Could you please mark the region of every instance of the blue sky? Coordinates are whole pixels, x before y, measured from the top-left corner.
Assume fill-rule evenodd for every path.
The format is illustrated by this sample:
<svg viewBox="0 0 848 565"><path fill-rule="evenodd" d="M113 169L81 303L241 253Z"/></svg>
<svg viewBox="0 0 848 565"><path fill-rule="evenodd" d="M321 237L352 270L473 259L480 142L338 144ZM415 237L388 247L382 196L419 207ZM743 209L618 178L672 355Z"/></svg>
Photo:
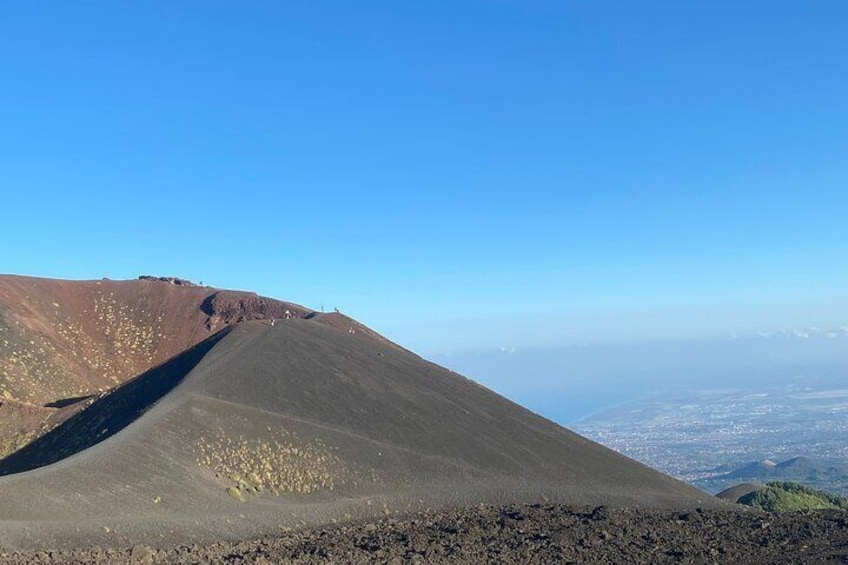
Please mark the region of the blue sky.
<svg viewBox="0 0 848 565"><path fill-rule="evenodd" d="M4 2L0 8L0 175L3 206L1 272L66 278L133 278L140 274L178 275L221 287L243 288L317 308L337 306L407 346L426 353L605 340L696 337L726 333L848 323L848 5L843 2L650 2L474 0L415 2Z"/></svg>

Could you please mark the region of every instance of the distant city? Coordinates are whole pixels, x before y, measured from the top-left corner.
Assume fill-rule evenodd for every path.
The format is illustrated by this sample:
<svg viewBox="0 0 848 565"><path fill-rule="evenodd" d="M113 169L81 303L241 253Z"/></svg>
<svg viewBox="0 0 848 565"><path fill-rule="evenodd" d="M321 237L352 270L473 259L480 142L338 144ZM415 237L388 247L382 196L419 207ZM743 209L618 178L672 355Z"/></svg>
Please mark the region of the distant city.
<svg viewBox="0 0 848 565"><path fill-rule="evenodd" d="M744 481L760 481L769 479L796 480L843 495L848 493L848 389L839 388L812 377L798 377L790 384L757 390L720 389L659 394L603 410L569 425L572 429L621 453L713 493Z"/></svg>

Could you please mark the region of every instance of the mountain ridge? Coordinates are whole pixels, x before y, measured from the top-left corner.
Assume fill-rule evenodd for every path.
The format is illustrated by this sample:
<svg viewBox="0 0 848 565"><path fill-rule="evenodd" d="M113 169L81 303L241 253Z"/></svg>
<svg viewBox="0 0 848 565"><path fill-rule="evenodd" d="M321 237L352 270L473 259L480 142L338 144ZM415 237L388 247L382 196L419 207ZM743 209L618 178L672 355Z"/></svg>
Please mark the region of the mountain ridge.
<svg viewBox="0 0 848 565"><path fill-rule="evenodd" d="M75 281L0 274L0 398L40 405L102 391L144 372L194 345L224 327L245 321L293 318L310 318L366 338L389 342L385 338L337 311L333 313L317 312L297 304L261 296L253 292L222 289L195 284L181 278L144 275L138 279L117 281L108 279Z"/></svg>
<svg viewBox="0 0 848 565"><path fill-rule="evenodd" d="M804 456L797 456L778 462L774 462L770 460L749 462L734 469L727 473L715 476L711 480L720 481L737 481L765 483L772 481L791 481L826 490L835 490L833 485L841 485L840 492L848 486L848 465L824 461Z"/></svg>

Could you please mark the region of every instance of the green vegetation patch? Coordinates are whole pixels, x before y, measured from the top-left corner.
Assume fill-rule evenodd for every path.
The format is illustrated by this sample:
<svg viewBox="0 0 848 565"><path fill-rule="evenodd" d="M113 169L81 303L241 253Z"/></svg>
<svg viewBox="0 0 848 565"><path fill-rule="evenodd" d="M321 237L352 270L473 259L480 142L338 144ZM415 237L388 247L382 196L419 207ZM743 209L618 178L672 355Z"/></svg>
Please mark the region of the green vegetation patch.
<svg viewBox="0 0 848 565"><path fill-rule="evenodd" d="M848 511L848 499L823 491L810 488L798 483L777 481L767 483L764 488L741 497L738 501L739 503L761 509L768 512L780 513L827 509Z"/></svg>

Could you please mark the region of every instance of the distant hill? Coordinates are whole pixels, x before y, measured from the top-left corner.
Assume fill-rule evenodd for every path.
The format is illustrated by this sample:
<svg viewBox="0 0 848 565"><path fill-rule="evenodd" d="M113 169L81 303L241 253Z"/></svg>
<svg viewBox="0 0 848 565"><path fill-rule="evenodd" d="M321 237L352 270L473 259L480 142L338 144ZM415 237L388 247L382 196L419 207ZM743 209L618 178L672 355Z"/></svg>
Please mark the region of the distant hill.
<svg viewBox="0 0 848 565"><path fill-rule="evenodd" d="M798 482L814 487L827 487L837 484L848 484L848 465L824 462L801 456L793 458L777 463L768 460L748 463L728 473L714 477L713 480L720 481L748 482L789 481Z"/></svg>
<svg viewBox="0 0 848 565"><path fill-rule="evenodd" d="M770 460L748 462L734 468L724 465L713 470L713 475L692 481L694 485L707 491L719 493L741 483L748 483L762 485L771 481L788 481L802 484L812 488L829 492L842 496L848 496L848 465L832 461L823 461L808 457L800 456L776 463Z"/></svg>
<svg viewBox="0 0 848 565"><path fill-rule="evenodd" d="M719 498L736 503L741 498L765 487L761 484L745 483L740 483L724 490L715 495Z"/></svg>
<svg viewBox="0 0 848 565"><path fill-rule="evenodd" d="M758 508L765 511L777 513L827 509L848 511L848 499L792 482L771 481L761 488L750 491L738 498L737 503Z"/></svg>

